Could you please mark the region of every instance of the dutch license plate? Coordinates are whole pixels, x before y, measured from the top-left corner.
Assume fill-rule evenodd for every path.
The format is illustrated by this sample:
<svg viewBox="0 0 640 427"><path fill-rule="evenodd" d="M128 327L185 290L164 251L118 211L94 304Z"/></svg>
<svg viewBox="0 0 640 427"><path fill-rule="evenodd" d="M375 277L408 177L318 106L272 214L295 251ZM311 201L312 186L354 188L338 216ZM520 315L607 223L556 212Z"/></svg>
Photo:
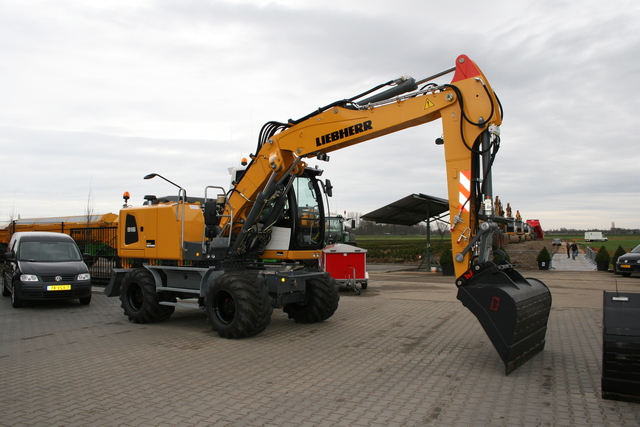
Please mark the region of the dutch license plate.
<svg viewBox="0 0 640 427"><path fill-rule="evenodd" d="M629 268L632 266L628 265L623 265L625 264L619 266L622 268Z"/></svg>
<svg viewBox="0 0 640 427"><path fill-rule="evenodd" d="M69 284L67 285L53 285L47 286L47 291L58 291L71 290L71 285Z"/></svg>

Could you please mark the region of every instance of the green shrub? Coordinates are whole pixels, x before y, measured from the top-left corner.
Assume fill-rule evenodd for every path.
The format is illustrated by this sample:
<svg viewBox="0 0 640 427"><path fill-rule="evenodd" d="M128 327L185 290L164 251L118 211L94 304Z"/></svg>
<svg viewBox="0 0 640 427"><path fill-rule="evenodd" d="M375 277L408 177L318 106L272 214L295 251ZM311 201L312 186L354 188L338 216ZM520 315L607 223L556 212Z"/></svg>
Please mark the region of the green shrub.
<svg viewBox="0 0 640 427"><path fill-rule="evenodd" d="M453 258L451 249L447 248L444 248L440 256L440 260L439 261L440 265L453 265Z"/></svg>
<svg viewBox="0 0 640 427"><path fill-rule="evenodd" d="M595 260L597 262L609 262L611 257L610 256L605 246L603 244L600 249L598 251L596 255Z"/></svg>
<svg viewBox="0 0 640 427"><path fill-rule="evenodd" d="M615 265L617 263L617 259L622 255L626 254L626 251L619 245L614 254L612 258L612 263Z"/></svg>
<svg viewBox="0 0 640 427"><path fill-rule="evenodd" d="M366 239L358 240L358 246L367 250L367 259L373 262L413 262L420 261L426 252L426 242L422 239L411 239L391 237L390 238L372 239ZM449 242L432 241L430 251L431 255L441 253L444 247L451 246Z"/></svg>
<svg viewBox="0 0 640 427"><path fill-rule="evenodd" d="M538 254L536 260L539 262L547 262L547 263L551 261L551 255L547 248L543 247Z"/></svg>

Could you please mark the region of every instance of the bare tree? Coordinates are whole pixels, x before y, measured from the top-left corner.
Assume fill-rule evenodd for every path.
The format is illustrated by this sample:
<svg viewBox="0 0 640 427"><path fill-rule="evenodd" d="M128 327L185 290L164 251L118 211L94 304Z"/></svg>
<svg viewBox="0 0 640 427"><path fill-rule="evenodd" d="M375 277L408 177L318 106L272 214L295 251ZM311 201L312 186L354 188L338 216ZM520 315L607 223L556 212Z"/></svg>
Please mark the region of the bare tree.
<svg viewBox="0 0 640 427"><path fill-rule="evenodd" d="M95 212L93 199L92 196L92 190L90 186L88 197L87 200L87 204L85 212L86 216L86 226L89 227L89 225L92 221L93 216Z"/></svg>
<svg viewBox="0 0 640 427"><path fill-rule="evenodd" d="M82 237L81 242L78 242L84 252L88 252L88 248L93 242L91 229L95 212L94 204L92 194L92 190L91 179L87 201L86 210L85 209L86 220L84 234Z"/></svg>
<svg viewBox="0 0 640 427"><path fill-rule="evenodd" d="M448 222L444 222L444 221L439 220L435 223L437 224L438 232L441 238L441 240L443 240L445 235L449 230L450 226Z"/></svg>

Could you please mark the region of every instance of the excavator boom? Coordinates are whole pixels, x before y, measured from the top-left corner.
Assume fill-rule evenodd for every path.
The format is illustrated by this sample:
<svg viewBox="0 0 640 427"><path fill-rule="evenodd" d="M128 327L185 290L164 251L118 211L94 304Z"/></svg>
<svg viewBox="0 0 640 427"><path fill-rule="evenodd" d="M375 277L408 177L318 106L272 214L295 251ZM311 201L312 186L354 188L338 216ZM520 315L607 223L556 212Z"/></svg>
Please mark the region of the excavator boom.
<svg viewBox="0 0 640 427"><path fill-rule="evenodd" d="M409 77L399 78L352 98L335 102L317 110L300 119L285 123L271 122L266 124L261 133L256 153L251 156L251 162L229 196L225 218L231 218L230 211L233 206L233 224L227 228L236 241L231 250L239 248L251 228L255 226L268 201L278 195L291 177L300 176L306 169L305 157L328 161L329 153L411 127L437 120L442 120L443 136L435 142L444 146L450 215L451 238L459 300L476 315L504 362L507 374L544 348L547 321L551 305L551 296L547 287L540 281L524 278L504 261L493 263L493 237L498 229L497 217L491 204L493 198L491 168L500 144L499 126L502 122L502 110L497 97L480 68L464 54L456 59L455 67L417 82ZM321 247L314 251L265 251L261 258L279 258L284 260L318 258ZM430 83L433 79L454 71L452 81L447 84Z"/></svg>
<svg viewBox="0 0 640 427"><path fill-rule="evenodd" d="M272 131L262 135L257 152L230 196L230 204L236 212L236 230L240 221L248 228L246 219L251 209L257 210L254 203L260 193L267 189L269 181L277 181L289 174L299 175L307 165L302 159L316 157L320 160L326 159L328 153L411 127L442 119L449 199L451 203L451 211L458 214L457 222L467 226L453 228L452 240L468 242L471 232L478 228L476 213L469 207L477 202L466 198L462 201L461 185L468 187L475 153L473 147L481 134L495 133L502 121L498 100L481 71L468 57L462 55L457 59L454 77L451 84L440 85L430 84L418 88L414 80L406 77L392 82L392 89L361 101L352 98L332 104L299 120L287 123L270 123ZM463 259L456 264L456 274L460 275L468 269L472 254L468 251L462 254Z"/></svg>

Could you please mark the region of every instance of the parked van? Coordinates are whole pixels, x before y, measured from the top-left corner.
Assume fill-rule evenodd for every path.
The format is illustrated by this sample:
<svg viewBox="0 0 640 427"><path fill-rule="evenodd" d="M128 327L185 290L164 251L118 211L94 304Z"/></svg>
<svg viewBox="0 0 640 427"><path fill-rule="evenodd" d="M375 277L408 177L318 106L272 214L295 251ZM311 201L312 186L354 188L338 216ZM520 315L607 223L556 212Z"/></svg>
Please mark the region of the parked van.
<svg viewBox="0 0 640 427"><path fill-rule="evenodd" d="M602 232L585 232L585 234L584 238L585 242L598 241L608 241L608 237L604 236Z"/></svg>
<svg viewBox="0 0 640 427"><path fill-rule="evenodd" d="M3 272L3 296L12 296L12 307L19 308L28 300L73 299L78 298L81 305L88 305L91 300L91 277L83 256L74 240L67 234L51 232L18 232L13 234L7 248L7 252L3 254L5 264Z"/></svg>

